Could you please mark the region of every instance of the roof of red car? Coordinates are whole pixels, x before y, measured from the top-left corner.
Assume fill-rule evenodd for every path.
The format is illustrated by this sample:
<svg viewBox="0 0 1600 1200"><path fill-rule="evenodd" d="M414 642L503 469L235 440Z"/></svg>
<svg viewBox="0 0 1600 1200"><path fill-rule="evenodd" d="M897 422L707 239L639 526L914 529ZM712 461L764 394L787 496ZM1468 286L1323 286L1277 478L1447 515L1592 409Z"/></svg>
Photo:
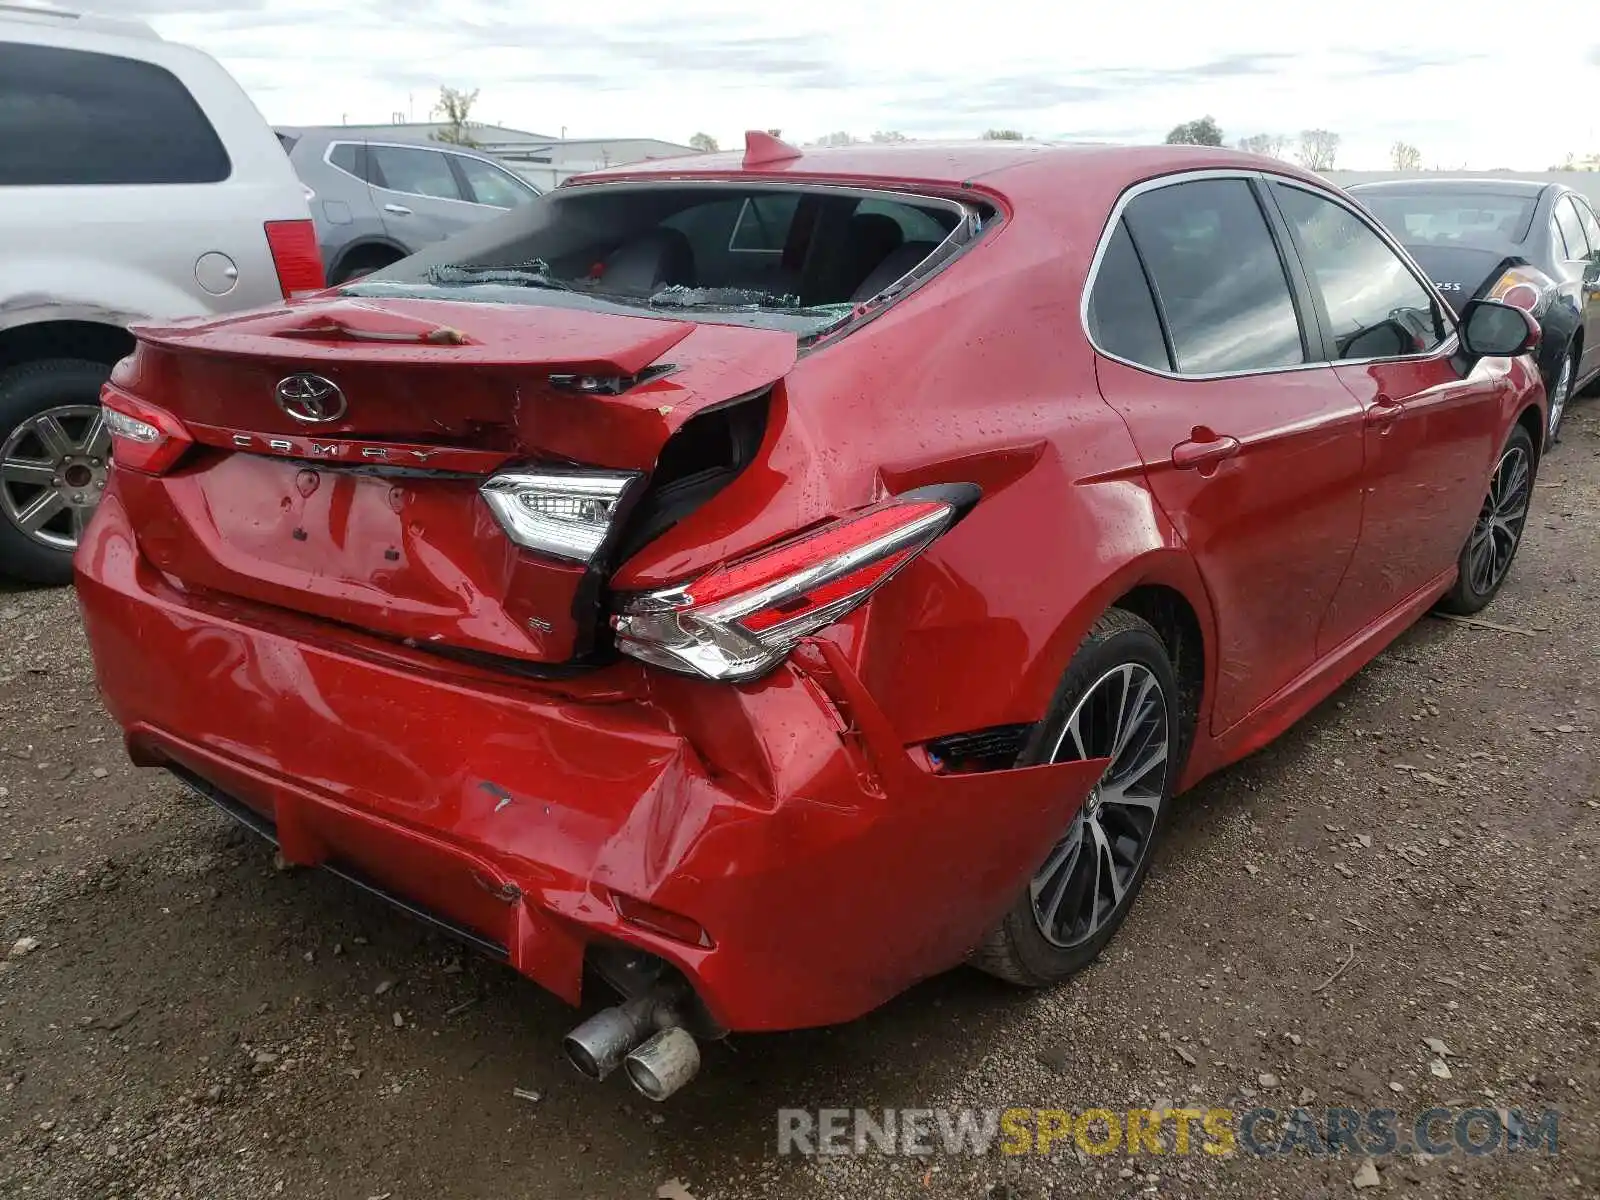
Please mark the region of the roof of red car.
<svg viewBox="0 0 1600 1200"><path fill-rule="evenodd" d="M1195 146L1137 146L1079 143L1047 143L1000 140L978 140L957 142L864 143L840 147L803 147L795 157L745 168L743 151L691 155L633 163L578 176L573 183L631 178L757 176L912 181L936 185L951 185L1017 171L1021 168L1069 169L1077 175L1101 174L1133 178L1209 167L1264 168L1305 178L1306 172L1281 161L1219 148Z"/></svg>

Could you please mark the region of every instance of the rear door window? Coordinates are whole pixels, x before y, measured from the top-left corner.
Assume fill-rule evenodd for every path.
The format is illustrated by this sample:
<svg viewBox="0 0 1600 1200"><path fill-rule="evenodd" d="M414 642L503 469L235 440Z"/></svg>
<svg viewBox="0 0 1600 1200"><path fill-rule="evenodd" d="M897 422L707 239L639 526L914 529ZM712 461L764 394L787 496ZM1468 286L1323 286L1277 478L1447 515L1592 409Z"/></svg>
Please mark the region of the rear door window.
<svg viewBox="0 0 1600 1200"><path fill-rule="evenodd" d="M485 161L463 155L455 155L454 160L471 194L468 198L479 204L506 209L530 202L535 197L531 189L520 183L505 171Z"/></svg>
<svg viewBox="0 0 1600 1200"><path fill-rule="evenodd" d="M1444 341L1450 330L1430 292L1404 262L1365 221L1339 203L1296 186L1274 182L1272 190L1298 244L1300 255L1327 312L1339 360L1403 357L1430 352Z"/></svg>
<svg viewBox="0 0 1600 1200"><path fill-rule="evenodd" d="M1145 274L1125 225L1119 221L1096 274L1088 310L1090 335L1096 346L1106 353L1133 363L1169 371L1172 365L1166 348L1156 307Z"/></svg>
<svg viewBox="0 0 1600 1200"><path fill-rule="evenodd" d="M1593 210L1585 200L1577 197L1570 197L1578 212L1580 224L1586 235L1590 249L1590 260L1600 259L1600 223Z"/></svg>
<svg viewBox="0 0 1600 1200"><path fill-rule="evenodd" d="M191 184L219 182L231 175L231 162L213 127L181 81L163 67L129 58L76 50L0 42L0 186Z"/></svg>
<svg viewBox="0 0 1600 1200"><path fill-rule="evenodd" d="M1568 259L1574 261L1587 259L1590 249L1576 209L1568 196L1562 196L1556 203L1554 214L1556 223L1560 230L1565 246Z"/></svg>
<svg viewBox="0 0 1600 1200"><path fill-rule="evenodd" d="M1561 227L1552 214L1550 222L1550 233L1553 250L1558 256L1564 259L1569 257Z"/></svg>
<svg viewBox="0 0 1600 1200"><path fill-rule="evenodd" d="M333 145L328 152L328 160L332 165L364 182L369 181L365 147L354 143L345 142Z"/></svg>
<svg viewBox="0 0 1600 1200"><path fill-rule="evenodd" d="M1214 374L1282 368L1306 362L1307 355L1284 264L1250 184L1242 179L1205 179L1160 187L1135 197L1126 208L1125 221L1153 284L1171 339L1176 369L1184 374Z"/></svg>
<svg viewBox="0 0 1600 1200"><path fill-rule="evenodd" d="M370 144L367 148L369 168L369 182L389 190L415 195L442 199L459 200L464 198L445 154L427 149Z"/></svg>

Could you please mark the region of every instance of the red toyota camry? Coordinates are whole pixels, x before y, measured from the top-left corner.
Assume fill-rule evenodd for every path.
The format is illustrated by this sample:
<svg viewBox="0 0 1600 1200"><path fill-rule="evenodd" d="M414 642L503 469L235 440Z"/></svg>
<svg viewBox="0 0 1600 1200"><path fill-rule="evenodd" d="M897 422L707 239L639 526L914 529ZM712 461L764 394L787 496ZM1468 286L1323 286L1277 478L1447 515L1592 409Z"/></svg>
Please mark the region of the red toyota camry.
<svg viewBox="0 0 1600 1200"><path fill-rule="evenodd" d="M1505 580L1524 527L1545 424L1532 317L1492 301L1451 312L1392 238L1337 190L1282 163L1212 149L976 145L805 150L752 134L745 153L650 163L587 177L501 219L347 286L243 317L145 329L103 393L117 466L78 556L79 591L105 697L138 763L166 768L301 863L325 866L449 929L575 1004L587 973L625 997L573 1030L567 1053L596 1077L622 1065L645 1094L662 1099L694 1074L697 1038L848 1021L929 975L968 961L1020 985L1051 985L1090 962L1128 915L1175 793L1280 734L1430 607L1481 609Z"/></svg>

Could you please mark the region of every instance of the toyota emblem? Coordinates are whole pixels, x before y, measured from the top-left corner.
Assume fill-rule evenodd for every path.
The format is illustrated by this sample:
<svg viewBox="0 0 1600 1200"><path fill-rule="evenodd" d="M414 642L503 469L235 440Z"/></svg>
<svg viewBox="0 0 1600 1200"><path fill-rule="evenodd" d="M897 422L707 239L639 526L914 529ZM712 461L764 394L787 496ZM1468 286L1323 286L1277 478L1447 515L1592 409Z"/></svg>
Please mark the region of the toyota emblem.
<svg viewBox="0 0 1600 1200"><path fill-rule="evenodd" d="M277 405L292 419L309 424L318 424L336 421L343 417L347 409L345 396L337 384L321 376L310 374L295 374L280 380L275 392Z"/></svg>

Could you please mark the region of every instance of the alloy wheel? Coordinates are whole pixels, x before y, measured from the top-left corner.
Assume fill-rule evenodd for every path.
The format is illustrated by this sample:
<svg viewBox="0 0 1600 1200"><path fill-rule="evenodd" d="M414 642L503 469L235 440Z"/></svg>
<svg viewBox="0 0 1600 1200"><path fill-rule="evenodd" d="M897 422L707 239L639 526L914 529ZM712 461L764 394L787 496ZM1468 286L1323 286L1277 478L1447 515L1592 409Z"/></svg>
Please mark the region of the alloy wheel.
<svg viewBox="0 0 1600 1200"><path fill-rule="evenodd" d="M1548 431L1547 436L1553 439L1560 427L1566 403L1570 396L1575 371L1574 356L1570 351L1564 358L1554 388L1549 397Z"/></svg>
<svg viewBox="0 0 1600 1200"><path fill-rule="evenodd" d="M1503 455L1498 463L1468 546L1469 583L1478 595L1487 595L1499 585L1506 573L1514 556L1527 517L1532 479L1530 457L1522 445L1513 445Z"/></svg>
<svg viewBox="0 0 1600 1200"><path fill-rule="evenodd" d="M1165 694L1154 673L1139 663L1123 663L1099 678L1084 694L1068 718L1050 761L1057 762L1106 757L1111 763L1069 827L1029 885L1034 918L1043 936L1056 947L1068 948L1086 943L1108 922L1128 892L1149 851L1163 800L1172 756L1172 737Z"/></svg>
<svg viewBox="0 0 1600 1200"><path fill-rule="evenodd" d="M110 459L110 439L99 405L61 405L46 410L20 423L0 444L0 513L29 538L53 550L74 550L103 491Z"/></svg>

